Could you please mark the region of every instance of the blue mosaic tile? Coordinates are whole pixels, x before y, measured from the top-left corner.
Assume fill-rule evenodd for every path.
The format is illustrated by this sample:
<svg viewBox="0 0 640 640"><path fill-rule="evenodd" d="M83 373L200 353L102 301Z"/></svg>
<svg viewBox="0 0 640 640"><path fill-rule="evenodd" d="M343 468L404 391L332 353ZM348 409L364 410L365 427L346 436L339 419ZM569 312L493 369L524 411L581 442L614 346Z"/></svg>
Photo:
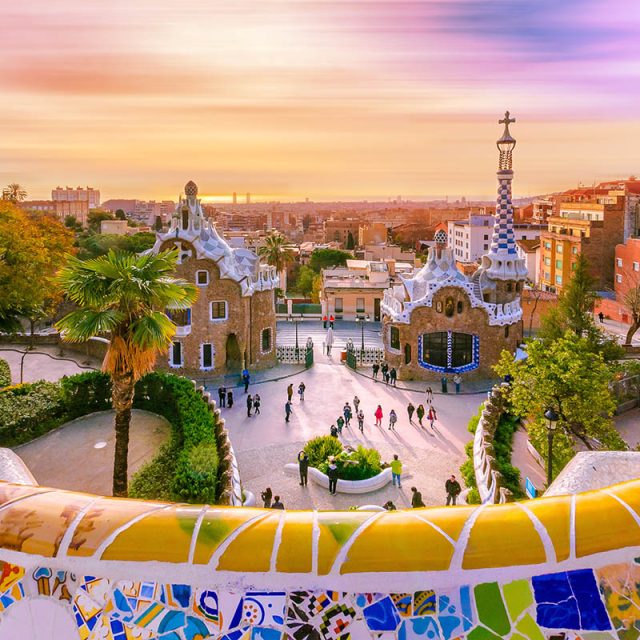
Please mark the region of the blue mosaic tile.
<svg viewBox="0 0 640 640"><path fill-rule="evenodd" d="M434 617L421 617L419 618L413 618L403 621L398 632L398 640L441 640L440 630Z"/></svg>
<svg viewBox="0 0 640 640"><path fill-rule="evenodd" d="M362 610L368 627L373 631L395 631L400 623L400 617L391 597L387 596L381 600L370 605Z"/></svg>

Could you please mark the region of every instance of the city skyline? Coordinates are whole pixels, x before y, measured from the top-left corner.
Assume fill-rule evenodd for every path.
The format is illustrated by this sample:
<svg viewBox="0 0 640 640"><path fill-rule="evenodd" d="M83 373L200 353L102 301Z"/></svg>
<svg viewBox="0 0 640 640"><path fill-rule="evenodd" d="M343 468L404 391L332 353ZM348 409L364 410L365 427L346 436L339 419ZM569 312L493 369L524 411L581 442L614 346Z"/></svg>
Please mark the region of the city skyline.
<svg viewBox="0 0 640 640"><path fill-rule="evenodd" d="M638 173L633 141L640 135L640 119L635 111L640 53L635 32L640 24L640 8L624 0L553 3L455 0L393 3L369 0L353 3L302 1L259 2L243 0L228 6L218 2L120 1L85 4L70 0L52 5L41 0L0 8L4 34L0 67L4 97L0 113L5 124L1 180L24 184L32 198L45 198L56 184L91 184L101 189L103 197L176 198L175 187L190 177L203 186L204 195L252 192L253 200L312 201L434 197L441 195L492 198L496 122L507 107L515 115L517 136L515 197L532 196Z"/></svg>

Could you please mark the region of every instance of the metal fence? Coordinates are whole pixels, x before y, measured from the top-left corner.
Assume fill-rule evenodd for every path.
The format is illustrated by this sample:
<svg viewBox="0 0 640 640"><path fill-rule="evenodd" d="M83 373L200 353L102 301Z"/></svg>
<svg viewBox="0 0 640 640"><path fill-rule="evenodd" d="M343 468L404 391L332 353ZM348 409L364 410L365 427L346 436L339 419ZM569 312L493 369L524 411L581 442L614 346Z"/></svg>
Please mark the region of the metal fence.
<svg viewBox="0 0 640 640"><path fill-rule="evenodd" d="M613 381L610 385L610 389L613 395L618 408L618 412L627 410L640 405L640 375L634 375Z"/></svg>
<svg viewBox="0 0 640 640"><path fill-rule="evenodd" d="M308 368L313 365L314 359L313 351L314 349L312 338L308 338L304 346L288 345L276 345L276 355L279 362L285 364L304 364L306 368Z"/></svg>

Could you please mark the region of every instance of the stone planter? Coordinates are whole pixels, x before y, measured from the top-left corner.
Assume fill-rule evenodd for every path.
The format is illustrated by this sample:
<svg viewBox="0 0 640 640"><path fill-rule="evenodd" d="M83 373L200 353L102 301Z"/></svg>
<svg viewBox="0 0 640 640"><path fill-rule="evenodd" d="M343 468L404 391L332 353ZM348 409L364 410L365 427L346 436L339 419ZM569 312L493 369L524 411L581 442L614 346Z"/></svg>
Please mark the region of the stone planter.
<svg viewBox="0 0 640 640"><path fill-rule="evenodd" d="M351 481L339 479L337 482L337 492L349 494L359 494L373 492L387 485L392 479L391 468L386 468L379 474L369 479L356 481ZM329 482L328 476L312 466L308 468L308 478L312 481L328 490ZM299 465L296 463L290 463L285 465L285 474L299 477Z"/></svg>

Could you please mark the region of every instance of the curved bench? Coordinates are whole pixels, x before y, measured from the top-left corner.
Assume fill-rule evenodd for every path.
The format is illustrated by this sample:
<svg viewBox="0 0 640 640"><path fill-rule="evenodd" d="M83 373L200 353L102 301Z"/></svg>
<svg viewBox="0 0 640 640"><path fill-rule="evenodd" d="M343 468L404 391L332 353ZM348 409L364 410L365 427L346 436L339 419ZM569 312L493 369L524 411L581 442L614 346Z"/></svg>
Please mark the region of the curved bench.
<svg viewBox="0 0 640 640"><path fill-rule="evenodd" d="M402 640L413 638L489 640L504 636L541 640L547 635L608 631L612 639L616 629L640 627L640 600L634 586L640 579L640 482L636 480L593 492L499 505L430 508L389 512L304 512L173 504L109 498L39 487L0 483L0 638L66 639L71 621L79 630L75 638L124 640L128 637L199 640L203 638L245 639L251 628L265 640L293 636L368 639L388 630Z"/></svg>
<svg viewBox="0 0 640 640"><path fill-rule="evenodd" d="M375 491L387 485L392 480L391 469L386 467L382 472L371 478L357 481L352 481L339 479L337 482L336 491L341 493L350 494L360 494ZM308 477L314 482L324 488L328 489L329 485L329 480L328 476L315 467L309 467L308 472ZM296 463L287 463L285 466L285 474L299 476L299 465Z"/></svg>

